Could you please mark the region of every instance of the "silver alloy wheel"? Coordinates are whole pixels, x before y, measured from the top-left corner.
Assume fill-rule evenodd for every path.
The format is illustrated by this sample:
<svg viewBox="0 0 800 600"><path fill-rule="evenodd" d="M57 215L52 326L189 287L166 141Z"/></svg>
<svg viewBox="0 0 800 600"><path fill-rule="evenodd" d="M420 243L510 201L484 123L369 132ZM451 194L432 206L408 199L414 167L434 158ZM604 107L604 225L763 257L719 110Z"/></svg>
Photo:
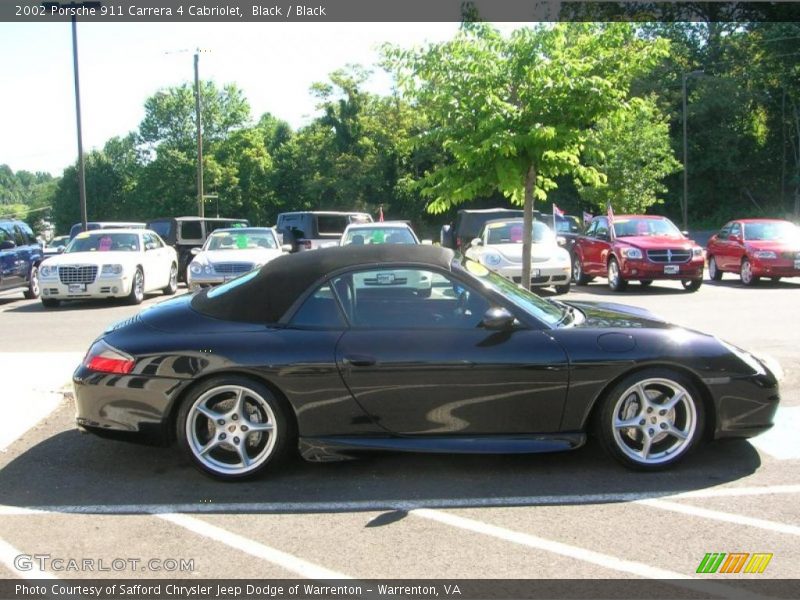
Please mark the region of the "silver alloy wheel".
<svg viewBox="0 0 800 600"><path fill-rule="evenodd" d="M29 287L24 294L25 298L30 299L37 299L40 295L40 291L39 272L38 267L34 266L31 270L30 275Z"/></svg>
<svg viewBox="0 0 800 600"><path fill-rule="evenodd" d="M275 447L278 434L275 415L267 400L253 389L238 385L222 385L212 388L198 397L189 410L184 426L189 448L196 460L208 470L219 475L240 476L257 470L271 455Z"/></svg>
<svg viewBox="0 0 800 600"><path fill-rule="evenodd" d="M133 289L134 297L138 304L140 302L144 299L144 280L142 271L138 268L134 276Z"/></svg>
<svg viewBox="0 0 800 600"><path fill-rule="evenodd" d="M577 284L580 282L582 273L582 267L579 259L576 256L573 261L572 272L572 277L573 281Z"/></svg>
<svg viewBox="0 0 800 600"><path fill-rule="evenodd" d="M610 288L615 291L621 288L620 274L619 270L619 266L616 260L612 259L608 265L608 278Z"/></svg>
<svg viewBox="0 0 800 600"><path fill-rule="evenodd" d="M642 465L656 465L674 460L690 448L694 438L698 420L695 401L684 387L672 380L661 378L649 378L636 383L622 393L613 407L613 439L620 451L633 461Z"/></svg>
<svg viewBox="0 0 800 600"><path fill-rule="evenodd" d="M754 282L754 278L752 270L752 265L748 259L745 259L742 261L740 273L741 280L744 285L750 285Z"/></svg>
<svg viewBox="0 0 800 600"><path fill-rule="evenodd" d="M717 267L715 258L711 257L709 260L708 265L709 277L713 280L718 281L720 278Z"/></svg>
<svg viewBox="0 0 800 600"><path fill-rule="evenodd" d="M169 281L167 287L163 290L165 294L169 295L173 294L177 291L178 283L178 271L177 266L173 263L171 266L169 276Z"/></svg>

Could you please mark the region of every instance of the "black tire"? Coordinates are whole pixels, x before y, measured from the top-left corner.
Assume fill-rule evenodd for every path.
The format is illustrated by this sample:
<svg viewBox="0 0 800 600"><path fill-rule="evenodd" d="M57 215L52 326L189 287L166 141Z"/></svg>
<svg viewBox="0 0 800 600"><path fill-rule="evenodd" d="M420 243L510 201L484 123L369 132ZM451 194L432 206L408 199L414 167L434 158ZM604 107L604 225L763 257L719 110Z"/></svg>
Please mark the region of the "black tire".
<svg viewBox="0 0 800 600"><path fill-rule="evenodd" d="M782 277L771 277L771 281L773 284L777 284L780 282L781 278Z"/></svg>
<svg viewBox="0 0 800 600"><path fill-rule="evenodd" d="M642 287L649 287L653 282L653 280L640 280L639 283L641 286Z"/></svg>
<svg viewBox="0 0 800 600"><path fill-rule="evenodd" d="M596 434L607 453L628 468L641 471L657 471L672 467L690 453L697 445L703 434L705 422L704 406L700 392L692 381L682 374L669 369L651 368L628 375L612 387L605 396L594 424ZM668 410L658 407L674 398L678 398L676 405ZM642 403L640 392L643 388L647 401Z"/></svg>
<svg viewBox="0 0 800 600"><path fill-rule="evenodd" d="M24 291L24 297L27 299L35 299L39 297L40 293L40 287L38 269L38 265L36 265L31 268L28 289Z"/></svg>
<svg viewBox="0 0 800 600"><path fill-rule="evenodd" d="M60 300L51 298L41 298L41 302L44 307L49 309L50 308L57 308L60 304Z"/></svg>
<svg viewBox="0 0 800 600"><path fill-rule="evenodd" d="M708 259L708 266L709 276L711 280L716 281L721 281L723 276L723 271L719 270L717 266L715 257L711 256Z"/></svg>
<svg viewBox="0 0 800 600"><path fill-rule="evenodd" d="M684 289L689 292L695 292L700 289L701 285L702 285L703 281L702 279L695 279L693 280L682 280L682 284Z"/></svg>
<svg viewBox="0 0 800 600"><path fill-rule="evenodd" d="M191 390L181 403L177 415L176 428L179 445L192 464L203 473L220 480L236 480L255 476L269 465L274 464L284 457L294 437L294 422L284 402L262 383L240 376L219 376L209 379ZM220 417L209 418L209 413ZM241 406L236 404L241 396ZM204 407L204 413L199 410L200 406Z"/></svg>
<svg viewBox="0 0 800 600"><path fill-rule="evenodd" d="M177 264L173 263L170 269L170 276L168 285L162 289L163 295L173 295L177 292L178 286L178 269Z"/></svg>
<svg viewBox="0 0 800 600"><path fill-rule="evenodd" d="M609 261L608 266L608 284L610 289L615 292L624 292L627 288L628 282L623 278L616 258L612 257Z"/></svg>
<svg viewBox="0 0 800 600"><path fill-rule="evenodd" d="M744 257L741 262L740 275L740 279L743 285L748 286L754 286L758 284L760 277L756 276L752 273L752 265L748 258Z"/></svg>
<svg viewBox="0 0 800 600"><path fill-rule="evenodd" d="M135 305L141 304L144 298L144 276L141 267L137 267L136 271L133 278L129 295L125 298L128 304Z"/></svg>
<svg viewBox="0 0 800 600"><path fill-rule="evenodd" d="M577 285L584 285L588 284L591 278L586 276L584 272L583 273L582 263L579 257L575 256L574 255L572 263L572 278L573 282Z"/></svg>
<svg viewBox="0 0 800 600"><path fill-rule="evenodd" d="M560 295L565 294L569 292L571 287L570 283L568 283L564 285L556 285L555 288L555 292Z"/></svg>

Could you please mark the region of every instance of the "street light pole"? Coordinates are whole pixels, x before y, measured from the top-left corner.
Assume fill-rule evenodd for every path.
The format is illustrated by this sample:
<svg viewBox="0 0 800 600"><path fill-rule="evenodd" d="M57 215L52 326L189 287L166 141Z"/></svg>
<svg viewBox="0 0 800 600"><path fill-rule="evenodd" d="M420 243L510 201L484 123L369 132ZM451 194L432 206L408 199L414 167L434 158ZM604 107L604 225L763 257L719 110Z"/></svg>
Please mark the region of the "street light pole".
<svg viewBox="0 0 800 600"><path fill-rule="evenodd" d="M202 126L201 116L202 112L201 97L199 79L199 47L194 55L194 70L196 121L197 141L197 183L198 215L204 218L203 174Z"/></svg>
<svg viewBox="0 0 800 600"><path fill-rule="evenodd" d="M683 190L682 215L683 231L688 231L688 152L687 129L687 80L690 76L702 74L703 70L696 70L688 73L683 73L682 80L682 106L683 128Z"/></svg>

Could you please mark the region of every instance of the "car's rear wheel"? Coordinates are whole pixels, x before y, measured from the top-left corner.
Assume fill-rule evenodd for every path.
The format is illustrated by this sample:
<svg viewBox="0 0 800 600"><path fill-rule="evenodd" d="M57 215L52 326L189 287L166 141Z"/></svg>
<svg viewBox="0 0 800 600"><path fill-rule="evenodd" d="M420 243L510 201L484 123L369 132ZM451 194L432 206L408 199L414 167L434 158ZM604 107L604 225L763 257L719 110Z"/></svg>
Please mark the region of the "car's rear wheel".
<svg viewBox="0 0 800 600"><path fill-rule="evenodd" d="M608 453L628 468L653 471L670 467L682 459L696 446L703 432L704 418L704 409L700 394L695 385L687 378L679 373L665 369L649 369L629 375L613 387L607 395L596 423L598 436L602 444Z"/></svg>
<svg viewBox="0 0 800 600"><path fill-rule="evenodd" d="M169 279L168 285L162 290L164 295L174 295L178 288L178 269L177 264L173 263L170 268Z"/></svg>
<svg viewBox="0 0 800 600"><path fill-rule="evenodd" d="M708 270L710 279L714 281L719 281L722 279L723 273L720 269L719 271L715 258L716 257L711 256L708 260Z"/></svg>
<svg viewBox="0 0 800 600"><path fill-rule="evenodd" d="M701 286L703 282L702 279L696 279L692 280L682 280L681 282L685 290L690 292L694 292L698 290Z"/></svg>
<svg viewBox="0 0 800 600"><path fill-rule="evenodd" d="M564 285L559 285L555 286L556 295L557 294L564 294L568 293L571 287L570 283L568 283Z"/></svg>
<svg viewBox="0 0 800 600"><path fill-rule="evenodd" d="M58 299L46 298L42 298L41 301L42 305L46 308L56 308L60 305L60 301Z"/></svg>
<svg viewBox="0 0 800 600"><path fill-rule="evenodd" d="M646 287L650 286L653 282L653 280L640 280L640 282L639 282L642 287Z"/></svg>
<svg viewBox="0 0 800 600"><path fill-rule="evenodd" d="M741 265L740 274L741 283L747 286L751 286L756 285L759 281L759 277L754 275L751 262L746 256L742 261Z"/></svg>
<svg viewBox="0 0 800 600"><path fill-rule="evenodd" d="M608 264L608 283L611 290L615 292L623 292L627 287L628 282L622 277L617 259L612 257Z"/></svg>
<svg viewBox="0 0 800 600"><path fill-rule="evenodd" d="M283 404L265 385L237 375L212 378L192 391L179 408L177 419L177 430L179 443L193 464L202 471L216 478L228 480L252 476L285 454L291 434L291 421Z"/></svg>
<svg viewBox="0 0 800 600"><path fill-rule="evenodd" d="M135 305L141 304L144 298L144 276L141 268L137 267L136 271L133 278L131 286L131 290L127 298L128 304Z"/></svg>
<svg viewBox="0 0 800 600"><path fill-rule="evenodd" d="M572 262L572 279L576 285L584 285L588 284L591 278L586 276L583 271L581 259L577 256L574 256Z"/></svg>
<svg viewBox="0 0 800 600"><path fill-rule="evenodd" d="M28 289L24 291L24 297L27 299L34 299L38 298L40 294L39 272L37 266L33 266L31 270L30 275Z"/></svg>

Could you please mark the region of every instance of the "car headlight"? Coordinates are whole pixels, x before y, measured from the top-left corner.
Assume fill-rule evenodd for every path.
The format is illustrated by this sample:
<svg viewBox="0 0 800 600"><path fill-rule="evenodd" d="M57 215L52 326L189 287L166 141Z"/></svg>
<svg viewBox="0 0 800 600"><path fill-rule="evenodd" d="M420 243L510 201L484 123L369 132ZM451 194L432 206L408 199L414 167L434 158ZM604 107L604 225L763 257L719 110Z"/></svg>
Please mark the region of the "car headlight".
<svg viewBox="0 0 800 600"><path fill-rule="evenodd" d="M692 250L692 256L693 258L702 257L703 255L703 248L701 247L693 247Z"/></svg>
<svg viewBox="0 0 800 600"><path fill-rule="evenodd" d="M719 340L721 344L749 367L754 370L757 375L766 375L766 371L764 365L754 356L752 354L722 340Z"/></svg>
<svg viewBox="0 0 800 600"><path fill-rule="evenodd" d="M101 275L118 275L122 273L123 269L122 265L118 264L104 264L101 269Z"/></svg>
<svg viewBox="0 0 800 600"><path fill-rule="evenodd" d="M766 251L757 251L754 253L754 257L760 259L777 259L777 254L773 251L764 250Z"/></svg>
<svg viewBox="0 0 800 600"><path fill-rule="evenodd" d="M190 265L189 269L192 275L199 275L203 273L204 271L204 265L201 264L196 262L192 262Z"/></svg>
<svg viewBox="0 0 800 600"><path fill-rule="evenodd" d="M57 276L58 270L56 266L42 265L39 270L39 274L40 278L49 278Z"/></svg>
<svg viewBox="0 0 800 600"><path fill-rule="evenodd" d="M491 267L499 265L502 261L502 257L496 253L490 252L484 254L481 256L482 262L486 265Z"/></svg>
<svg viewBox="0 0 800 600"><path fill-rule="evenodd" d="M643 257L642 251L637 248L622 248L621 253L625 258L630 259L641 260Z"/></svg>

